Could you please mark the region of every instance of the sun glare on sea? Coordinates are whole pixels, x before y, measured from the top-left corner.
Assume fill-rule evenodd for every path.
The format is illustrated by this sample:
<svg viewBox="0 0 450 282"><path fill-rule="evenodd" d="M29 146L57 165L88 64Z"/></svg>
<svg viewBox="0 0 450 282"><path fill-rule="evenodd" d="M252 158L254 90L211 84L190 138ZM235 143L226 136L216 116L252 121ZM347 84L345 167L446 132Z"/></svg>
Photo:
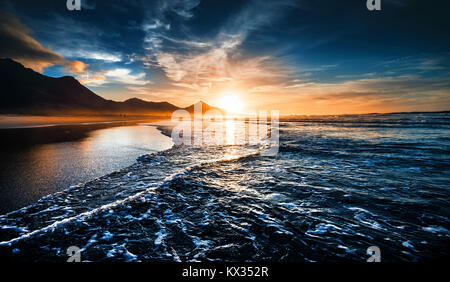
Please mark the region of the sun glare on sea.
<svg viewBox="0 0 450 282"><path fill-rule="evenodd" d="M228 113L240 113L242 110L244 105L242 101L238 96L234 95L226 95L222 97L221 97L219 101L219 105L218 106L223 109Z"/></svg>

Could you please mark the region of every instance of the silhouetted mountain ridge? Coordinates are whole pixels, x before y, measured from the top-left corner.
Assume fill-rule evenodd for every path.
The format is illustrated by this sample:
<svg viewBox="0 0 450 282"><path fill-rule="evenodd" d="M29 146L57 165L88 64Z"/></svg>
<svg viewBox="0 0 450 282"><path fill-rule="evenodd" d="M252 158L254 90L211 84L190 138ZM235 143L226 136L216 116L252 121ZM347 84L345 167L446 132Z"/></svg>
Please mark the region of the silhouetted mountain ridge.
<svg viewBox="0 0 450 282"><path fill-rule="evenodd" d="M215 110L221 112L222 114L224 113L222 109L215 107L211 106L208 104L202 101L200 101L192 105L185 108L184 109L191 113L193 113L196 105L201 104L202 108L202 114L203 114L208 111L212 111Z"/></svg>
<svg viewBox="0 0 450 282"><path fill-rule="evenodd" d="M168 115L174 111L182 108L176 106L167 102L152 102L146 101L136 98L129 99L123 102L119 102L105 99L96 94L84 86L72 76L65 76L57 78L46 76L34 71L11 59L0 59L0 86L2 90L0 96L0 113L7 114L89 114L93 113L98 114L121 114ZM202 103L203 111L213 109L217 109L203 102L198 103ZM190 112L194 110L194 105L184 108Z"/></svg>

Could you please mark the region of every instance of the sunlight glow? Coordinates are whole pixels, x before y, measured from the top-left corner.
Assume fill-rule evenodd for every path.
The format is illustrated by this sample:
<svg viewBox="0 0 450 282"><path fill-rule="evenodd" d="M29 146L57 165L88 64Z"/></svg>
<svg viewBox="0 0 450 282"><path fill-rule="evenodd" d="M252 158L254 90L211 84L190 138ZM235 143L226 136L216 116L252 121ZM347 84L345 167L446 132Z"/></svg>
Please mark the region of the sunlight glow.
<svg viewBox="0 0 450 282"><path fill-rule="evenodd" d="M234 95L225 95L219 100L219 104L218 106L223 109L229 113L240 113L242 110L244 105L242 101L238 96Z"/></svg>

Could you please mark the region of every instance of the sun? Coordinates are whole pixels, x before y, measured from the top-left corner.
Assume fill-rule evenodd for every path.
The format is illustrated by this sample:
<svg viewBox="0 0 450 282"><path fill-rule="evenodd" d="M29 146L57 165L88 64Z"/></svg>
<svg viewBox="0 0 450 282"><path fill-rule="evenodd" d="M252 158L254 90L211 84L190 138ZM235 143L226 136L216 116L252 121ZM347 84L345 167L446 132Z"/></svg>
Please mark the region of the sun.
<svg viewBox="0 0 450 282"><path fill-rule="evenodd" d="M244 105L242 101L238 96L234 95L225 95L220 98L219 103L219 107L223 109L228 113L239 113L241 112Z"/></svg>

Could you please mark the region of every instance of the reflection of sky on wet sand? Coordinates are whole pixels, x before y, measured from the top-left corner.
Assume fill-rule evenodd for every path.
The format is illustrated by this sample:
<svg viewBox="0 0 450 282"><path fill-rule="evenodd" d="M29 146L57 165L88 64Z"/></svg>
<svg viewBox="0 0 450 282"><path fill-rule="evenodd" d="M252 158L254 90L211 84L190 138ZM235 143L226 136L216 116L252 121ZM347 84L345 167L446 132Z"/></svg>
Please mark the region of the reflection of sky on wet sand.
<svg viewBox="0 0 450 282"><path fill-rule="evenodd" d="M115 127L92 131L87 138L77 141L37 145L20 149L10 149L6 152L2 153L3 157L0 163L0 182L1 186L0 199L2 206L0 213L21 207L37 200L43 196L65 189L73 185L98 177L127 166L135 162L136 158L147 153L169 149L173 144L170 138L160 133L155 127L142 125Z"/></svg>

